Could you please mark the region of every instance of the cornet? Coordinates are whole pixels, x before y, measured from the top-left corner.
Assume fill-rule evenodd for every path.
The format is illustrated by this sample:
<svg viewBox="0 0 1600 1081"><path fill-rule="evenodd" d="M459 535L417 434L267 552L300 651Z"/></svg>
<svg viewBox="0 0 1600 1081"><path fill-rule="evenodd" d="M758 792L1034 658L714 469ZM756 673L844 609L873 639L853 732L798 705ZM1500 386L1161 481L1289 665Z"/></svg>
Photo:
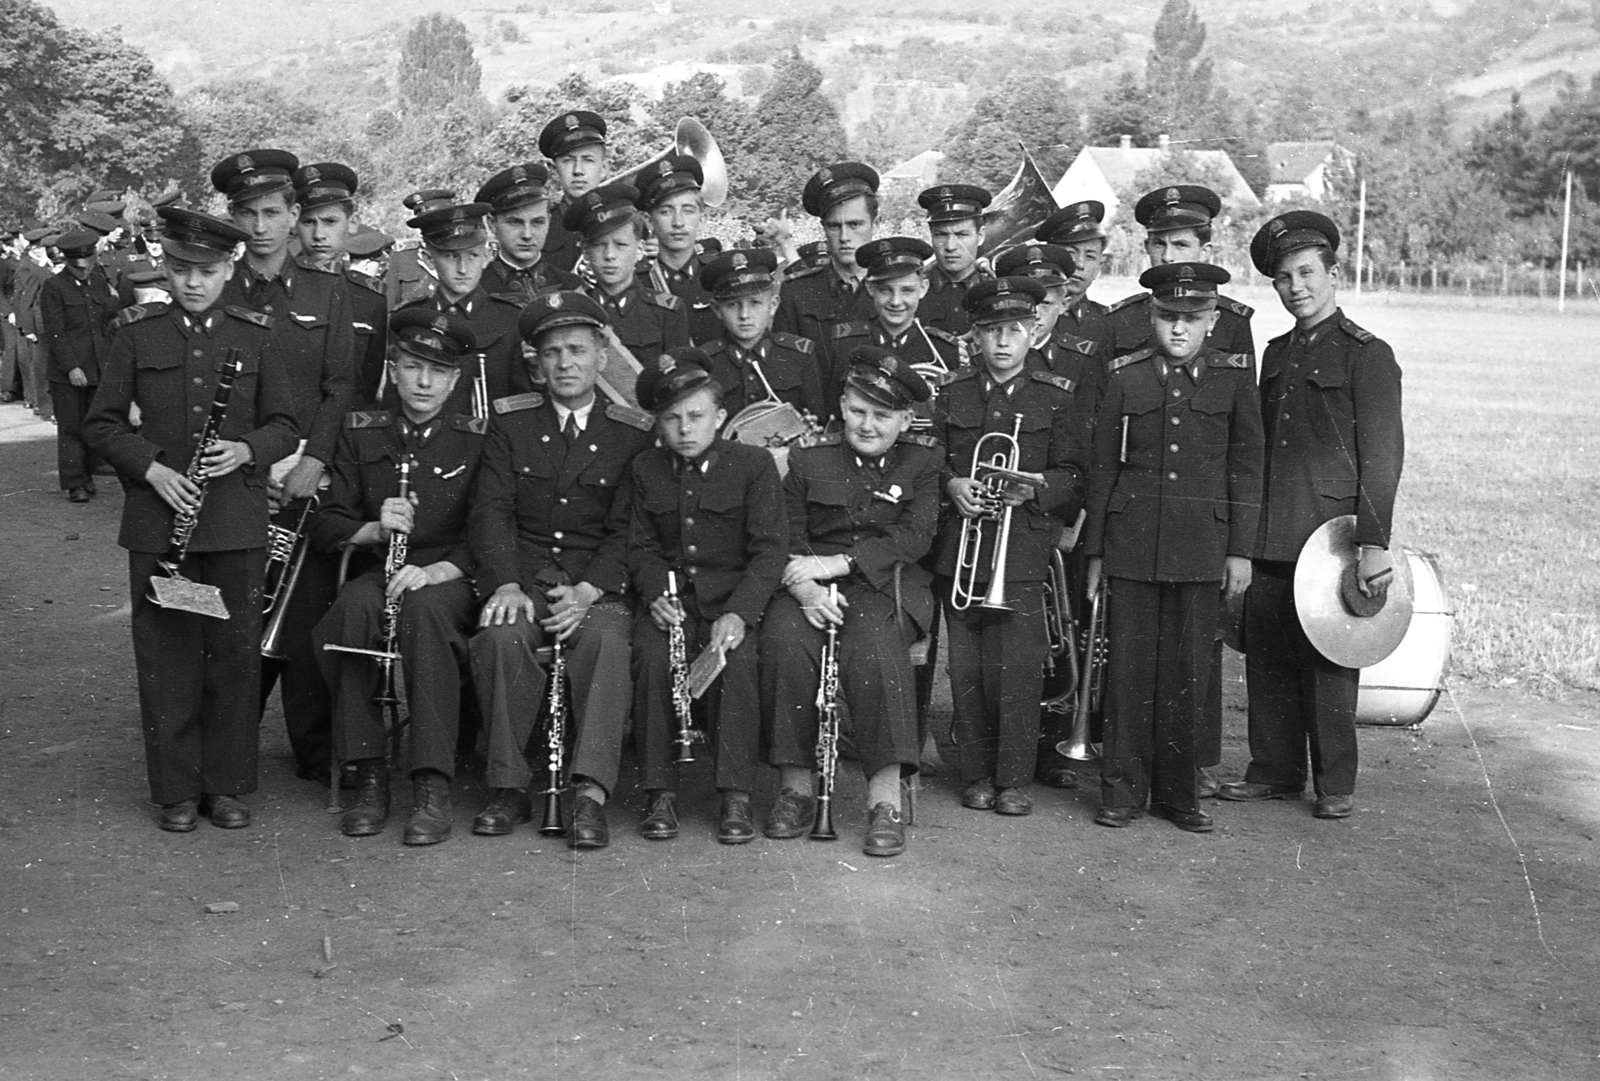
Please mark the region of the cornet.
<svg viewBox="0 0 1600 1081"><path fill-rule="evenodd" d="M1004 487L1012 483L1029 484L1040 490L1047 486L1043 474L1019 471L1021 414L1015 414L1012 433L992 432L982 435L973 449L969 478L983 486L982 499L988 509L973 518L964 520L958 549L956 570L951 592L951 606L957 610L965 610L975 605L991 610L1012 611L1006 596L1007 555L1014 507L1003 502ZM997 521L998 529L990 560L987 590L980 592L980 563L986 525Z"/></svg>

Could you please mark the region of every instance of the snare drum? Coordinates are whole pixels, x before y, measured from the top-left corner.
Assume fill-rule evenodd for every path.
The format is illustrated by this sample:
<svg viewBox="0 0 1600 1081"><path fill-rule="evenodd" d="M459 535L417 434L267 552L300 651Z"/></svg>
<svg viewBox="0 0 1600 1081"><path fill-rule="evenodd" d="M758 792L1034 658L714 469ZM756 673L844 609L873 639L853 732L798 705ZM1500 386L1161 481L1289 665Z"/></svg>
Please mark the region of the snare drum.
<svg viewBox="0 0 1600 1081"><path fill-rule="evenodd" d="M1390 726L1413 726L1421 724L1434 707L1443 691L1443 682L1448 669L1453 618L1435 556L1406 548L1405 552L1413 580L1413 617L1404 638L1394 652L1382 661L1361 670L1356 712L1356 724Z"/></svg>

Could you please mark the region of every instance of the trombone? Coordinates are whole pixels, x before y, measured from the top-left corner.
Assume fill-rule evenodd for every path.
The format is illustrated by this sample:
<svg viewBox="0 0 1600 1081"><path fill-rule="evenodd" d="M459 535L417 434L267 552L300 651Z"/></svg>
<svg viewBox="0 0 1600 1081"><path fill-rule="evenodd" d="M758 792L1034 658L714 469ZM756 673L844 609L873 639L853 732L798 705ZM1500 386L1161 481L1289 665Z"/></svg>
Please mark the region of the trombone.
<svg viewBox="0 0 1600 1081"><path fill-rule="evenodd" d="M1014 507L1003 502L1004 489L1010 483L1024 483L1042 490L1047 484L1042 474L1024 472L1019 469L1021 414L1015 414L1012 432L990 432L980 437L973 450L968 478L982 484L986 511L963 521L951 594L951 607L961 612L976 605L989 610L1013 611L1006 597L1007 559ZM980 583L981 557L986 525L998 521L998 531L989 561L986 590Z"/></svg>

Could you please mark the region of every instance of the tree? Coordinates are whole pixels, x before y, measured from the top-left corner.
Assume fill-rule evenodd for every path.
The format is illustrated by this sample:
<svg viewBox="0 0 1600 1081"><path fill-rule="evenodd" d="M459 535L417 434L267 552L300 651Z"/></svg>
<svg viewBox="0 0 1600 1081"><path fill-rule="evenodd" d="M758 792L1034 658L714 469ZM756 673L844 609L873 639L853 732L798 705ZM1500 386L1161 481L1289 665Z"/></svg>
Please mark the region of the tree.
<svg viewBox="0 0 1600 1081"><path fill-rule="evenodd" d="M946 159L942 173L954 181L969 181L997 190L1011 180L1020 159L1019 143L1034 155L1044 176L1059 176L1083 144L1076 116L1060 106L1070 95L1060 79L1035 76L1016 76L1004 83L997 91L979 98L970 114L951 129L946 139Z"/></svg>
<svg viewBox="0 0 1600 1081"><path fill-rule="evenodd" d="M606 120L610 162L617 172L657 155L670 136L667 128L648 115L637 87L624 81L593 84L581 73L570 72L551 88L537 90L524 86L507 89L505 99L513 108L495 123L478 155L485 168L499 169L516 162L538 159L538 137L544 126L565 111L580 109L597 113Z"/></svg>
<svg viewBox="0 0 1600 1081"><path fill-rule="evenodd" d="M399 61L398 80L401 96L412 110L422 112L438 109L456 100L477 95L481 84L481 67L475 58L467 28L458 18L436 12L416 19L403 42Z"/></svg>
<svg viewBox="0 0 1600 1081"><path fill-rule="evenodd" d="M1504 199L1510 214L1517 217L1528 217L1542 212L1551 190L1549 155L1539 131L1521 102L1520 93L1512 92L1508 112L1478 127L1472 134L1465 155L1465 164Z"/></svg>
<svg viewBox="0 0 1600 1081"><path fill-rule="evenodd" d="M822 72L794 49L774 62L772 80L757 102L754 113L756 127L747 164L749 177L744 179L744 195L768 211L797 201L807 178L819 167L843 158L847 149L846 134L836 106L821 92Z"/></svg>
<svg viewBox="0 0 1600 1081"><path fill-rule="evenodd" d="M1087 134L1090 145L1118 145L1122 136L1128 136L1135 145L1149 145L1155 143L1158 133L1149 94L1132 71L1124 71L1113 88L1090 108Z"/></svg>
<svg viewBox="0 0 1600 1081"><path fill-rule="evenodd" d="M1153 48L1147 58L1145 86L1151 118L1161 131L1180 137L1190 135L1196 121L1206 115L1211 104L1213 71L1211 59L1199 57L1206 41L1206 29L1189 0L1166 0L1153 30Z"/></svg>

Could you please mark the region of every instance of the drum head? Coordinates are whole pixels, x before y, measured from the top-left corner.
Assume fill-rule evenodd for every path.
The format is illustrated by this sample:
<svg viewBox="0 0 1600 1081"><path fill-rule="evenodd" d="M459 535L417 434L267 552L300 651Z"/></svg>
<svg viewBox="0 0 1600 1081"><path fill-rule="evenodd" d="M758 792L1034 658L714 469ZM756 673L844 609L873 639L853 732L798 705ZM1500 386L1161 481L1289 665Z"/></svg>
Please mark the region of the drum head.
<svg viewBox="0 0 1600 1081"><path fill-rule="evenodd" d="M1299 620L1310 642L1324 656L1340 666L1359 669L1373 665L1391 655L1405 637L1412 618L1414 586L1409 559L1402 548L1390 541L1394 573L1383 609L1366 619L1349 613L1340 596L1340 579L1357 560L1355 515L1345 515L1327 521L1308 538L1297 561L1294 580L1294 598Z"/></svg>

